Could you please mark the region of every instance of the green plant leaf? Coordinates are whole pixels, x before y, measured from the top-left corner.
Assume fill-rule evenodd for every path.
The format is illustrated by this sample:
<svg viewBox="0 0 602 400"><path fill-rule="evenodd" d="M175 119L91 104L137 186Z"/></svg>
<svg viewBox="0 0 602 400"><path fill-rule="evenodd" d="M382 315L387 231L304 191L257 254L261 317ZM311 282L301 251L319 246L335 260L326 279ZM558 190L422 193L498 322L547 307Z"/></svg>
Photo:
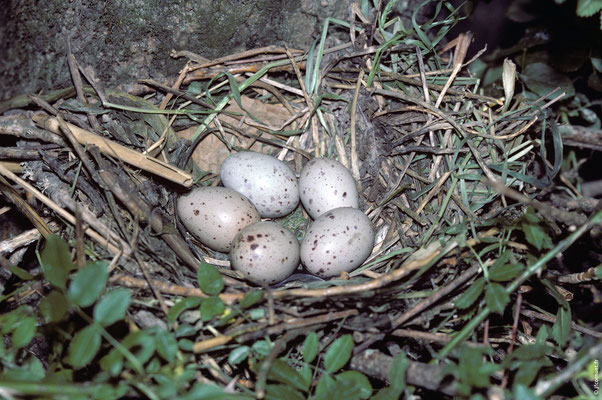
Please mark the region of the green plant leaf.
<svg viewBox="0 0 602 400"><path fill-rule="evenodd" d="M241 301L240 300L239 306L241 309L245 309L250 307L254 305L258 302L263 298L263 291L258 289L254 289L245 294L245 295Z"/></svg>
<svg viewBox="0 0 602 400"><path fill-rule="evenodd" d="M105 288L108 277L107 261L99 261L97 262L88 262L83 268L76 272L68 288L68 297L71 302L81 307L87 307L93 304L98 298Z"/></svg>
<svg viewBox="0 0 602 400"><path fill-rule="evenodd" d="M348 387L355 386L354 393L357 393L357 398L362 399L368 399L371 395L373 390L369 380L365 375L357 371L349 370L351 371L345 371L335 376L335 379L343 383L343 387ZM342 398L349 398L348 396L342 396Z"/></svg>
<svg viewBox="0 0 602 400"><path fill-rule="evenodd" d="M514 264L497 265L492 266L489 270L489 278L491 281L502 282L509 281L517 277L525 268L524 264L516 263Z"/></svg>
<svg viewBox="0 0 602 400"><path fill-rule="evenodd" d="M12 273L18 277L23 280L30 280L34 279L34 275L31 274L27 271L17 266L12 265L8 268Z"/></svg>
<svg viewBox="0 0 602 400"><path fill-rule="evenodd" d="M559 346L564 347L566 344L569 338L571 330L571 321L572 321L570 308L560 307L556 316L556 320L552 328L552 334L554 339Z"/></svg>
<svg viewBox="0 0 602 400"><path fill-rule="evenodd" d="M541 227L540 225L526 222L523 222L522 229L525 235L526 240L532 245L539 250L543 248L545 240L547 235Z"/></svg>
<svg viewBox="0 0 602 400"><path fill-rule="evenodd" d="M400 398L400 394L395 388L391 387L387 387L378 391L375 396L372 397L372 400L397 400Z"/></svg>
<svg viewBox="0 0 602 400"><path fill-rule="evenodd" d="M67 243L61 238L55 235L51 235L46 239L46 243L40 255L41 267L45 277L51 284L59 288L64 289L66 288L66 283L69 272L75 268L75 265L73 264Z"/></svg>
<svg viewBox="0 0 602 400"><path fill-rule="evenodd" d="M62 293L56 290L53 290L41 299L39 307L40 312L43 317L45 322L48 323L57 322L63 319L68 310L69 306L68 301Z"/></svg>
<svg viewBox="0 0 602 400"><path fill-rule="evenodd" d="M223 301L219 297L215 296L210 296L212 297L204 298L202 301L200 309L201 311L201 318L203 322L209 321L215 317L223 314L225 310L225 305Z"/></svg>
<svg viewBox="0 0 602 400"><path fill-rule="evenodd" d="M284 385L267 385L265 399L270 400L305 400L306 397L297 390L290 386Z"/></svg>
<svg viewBox="0 0 602 400"><path fill-rule="evenodd" d="M352 336L349 334L342 336L333 342L326 351L324 358L324 366L326 371L330 373L334 373L343 367L350 359L354 345Z"/></svg>
<svg viewBox="0 0 602 400"><path fill-rule="evenodd" d="M318 347L319 343L318 342L318 338L316 333L312 331L306 337L303 347L303 358L306 363L310 363L314 360L318 353L319 348Z"/></svg>
<svg viewBox="0 0 602 400"><path fill-rule="evenodd" d="M520 76L530 90L539 96L545 96L560 86L560 91L565 93L564 99L571 97L575 94L575 89L571 80L567 75L561 74L545 63L541 62L534 62L526 66Z"/></svg>
<svg viewBox="0 0 602 400"><path fill-rule="evenodd" d="M486 304L492 312L504 313L503 312L506 306L510 300L510 298L503 286L497 283L491 283L487 288L485 296Z"/></svg>
<svg viewBox="0 0 602 400"><path fill-rule="evenodd" d="M223 290L224 284L223 279L218 269L214 267L214 266L204 262L201 262L197 274L197 279L200 289L206 294L211 296L219 294Z"/></svg>
<svg viewBox="0 0 602 400"><path fill-rule="evenodd" d="M577 6L576 13L579 17L590 17L592 16L602 9L602 0L578 0Z"/></svg>
<svg viewBox="0 0 602 400"><path fill-rule="evenodd" d="M77 332L70 344L68 351L69 357L68 359L70 364L77 369L83 367L92 361L92 360L96 355L100 348L101 342L101 335L98 326L93 324L86 327Z"/></svg>
<svg viewBox="0 0 602 400"><path fill-rule="evenodd" d="M333 377L329 374L323 374L320 378L316 386L315 395L315 400L331 400L330 395L329 389L336 383Z"/></svg>
<svg viewBox="0 0 602 400"><path fill-rule="evenodd" d="M234 366L247 359L252 349L248 346L240 346L231 351L228 357L228 363Z"/></svg>
<svg viewBox="0 0 602 400"><path fill-rule="evenodd" d="M252 348L257 354L263 357L267 357L273 347L273 343L269 342L266 340L260 340L253 343Z"/></svg>
<svg viewBox="0 0 602 400"><path fill-rule="evenodd" d="M148 332L144 330L131 332L123 339L122 344L125 348L129 349L138 360L140 364L145 364L153 355L156 349L155 340ZM127 364L130 369L132 366L128 360Z"/></svg>
<svg viewBox="0 0 602 400"><path fill-rule="evenodd" d="M16 327L13 332L12 337L12 343L14 347L18 349L23 347L27 345L32 340L35 335L36 331L36 320L32 317L25 317L19 321Z"/></svg>
<svg viewBox="0 0 602 400"><path fill-rule="evenodd" d="M188 309L199 307L203 299L199 297L188 297L179 301L173 306L168 310L168 324L170 325L177 321L178 317L180 316L182 312Z"/></svg>
<svg viewBox="0 0 602 400"><path fill-rule="evenodd" d="M119 375L123 367L123 361L124 357L120 352L114 349L106 355L100 359L99 364L102 369L107 372L111 376L115 377L115 376Z"/></svg>
<svg viewBox="0 0 602 400"><path fill-rule="evenodd" d="M455 302L456 307L461 309L465 309L471 306L480 297L483 292L486 282L484 278L480 277L473 282L459 298Z"/></svg>
<svg viewBox="0 0 602 400"><path fill-rule="evenodd" d="M268 379L272 380L277 382L286 384L300 390L307 391L308 387L305 381L301 375L293 368L289 366L286 362L281 359L276 359L272 365L268 374Z"/></svg>
<svg viewBox="0 0 602 400"><path fill-rule="evenodd" d="M540 360L529 360L521 362L521 363L514 377L513 384L522 384L526 386L530 386L535 379L539 371L542 367Z"/></svg>
<svg viewBox="0 0 602 400"><path fill-rule="evenodd" d="M170 363L175 362L178 349L178 344L174 334L171 332L161 329L154 335L155 343L156 348L158 353L162 358Z"/></svg>
<svg viewBox="0 0 602 400"><path fill-rule="evenodd" d="M124 319L127 308L129 307L131 295L130 291L126 289L118 289L104 295L99 302L95 305L93 313L94 319L103 326L108 326L120 320Z"/></svg>
<svg viewBox="0 0 602 400"><path fill-rule="evenodd" d="M536 395L534 391L525 386L521 384L518 384L514 386L513 391L513 399L528 400L542 400L542 398Z"/></svg>
<svg viewBox="0 0 602 400"><path fill-rule="evenodd" d="M409 361L404 353L400 352L393 358L388 374L388 379L392 389L394 389L395 392L399 397L406 387L406 373L409 366Z"/></svg>

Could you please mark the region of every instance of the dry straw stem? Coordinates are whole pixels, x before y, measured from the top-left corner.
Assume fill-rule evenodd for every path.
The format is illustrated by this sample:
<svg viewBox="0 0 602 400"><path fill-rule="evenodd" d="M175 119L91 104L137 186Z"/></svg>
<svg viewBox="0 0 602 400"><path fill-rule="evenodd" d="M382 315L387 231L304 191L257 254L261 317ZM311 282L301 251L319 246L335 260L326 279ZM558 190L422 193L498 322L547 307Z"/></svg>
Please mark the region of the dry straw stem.
<svg viewBox="0 0 602 400"><path fill-rule="evenodd" d="M47 197L31 185L8 170L1 165L0 166L0 175L12 180L54 211L60 216L65 219L71 224L75 226L76 222L76 218L71 214L62 208L56 203ZM85 231L86 235L87 235L94 240L111 253L115 255L122 254L123 250L113 243L109 237L104 237L89 227Z"/></svg>
<svg viewBox="0 0 602 400"><path fill-rule="evenodd" d="M94 145L98 147L102 153L119 159L126 163L185 187L191 187L193 183L192 176L186 172L166 163L138 152L69 123L66 124L80 144L85 145ZM46 129L57 134L61 133L58 119L39 113L32 117L34 122Z"/></svg>

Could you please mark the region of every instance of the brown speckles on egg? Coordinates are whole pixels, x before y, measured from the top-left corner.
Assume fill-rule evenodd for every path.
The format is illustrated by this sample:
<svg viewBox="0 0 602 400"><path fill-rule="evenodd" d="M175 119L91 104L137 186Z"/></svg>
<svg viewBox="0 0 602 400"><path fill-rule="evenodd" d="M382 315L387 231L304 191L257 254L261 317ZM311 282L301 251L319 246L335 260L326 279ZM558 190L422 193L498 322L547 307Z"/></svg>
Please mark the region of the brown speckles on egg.
<svg viewBox="0 0 602 400"><path fill-rule="evenodd" d="M177 212L187 230L209 248L223 252L229 252L233 237L245 225L260 221L260 216L256 209L247 198L229 188L217 187L196 187L187 194L180 197L177 203Z"/></svg>
<svg viewBox="0 0 602 400"><path fill-rule="evenodd" d="M312 235L306 235L301 244L301 260L307 270L311 273L318 274L324 277L336 276L345 271L349 272L363 263L372 250L374 236L369 219L360 210L347 207L334 209L321 216L313 222L308 230ZM358 227L358 230L350 230L350 227Z"/></svg>
<svg viewBox="0 0 602 400"><path fill-rule="evenodd" d="M297 181L294 172L283 162L269 155L248 151L230 154L222 164L220 175L224 186L229 187L247 196L258 209L262 217L272 218L286 215L295 209L299 200L299 193Z"/></svg>
<svg viewBox="0 0 602 400"><path fill-rule="evenodd" d="M298 242L292 233L275 222L265 221L246 226L236 237L237 246L233 247L230 256L232 267L246 274L250 269L249 263L251 259L254 267L247 279L255 283L273 283L283 280L291 274L299 263L299 247ZM247 240L250 236L254 240Z"/></svg>
<svg viewBox="0 0 602 400"><path fill-rule="evenodd" d="M356 186L356 183L351 174L343 165L334 160L325 158L315 158L306 164L301 172L300 177L299 185L301 192L301 200L305 208L312 218L316 219L323 213L335 208L344 207L349 207L358 208L359 204L359 198Z"/></svg>

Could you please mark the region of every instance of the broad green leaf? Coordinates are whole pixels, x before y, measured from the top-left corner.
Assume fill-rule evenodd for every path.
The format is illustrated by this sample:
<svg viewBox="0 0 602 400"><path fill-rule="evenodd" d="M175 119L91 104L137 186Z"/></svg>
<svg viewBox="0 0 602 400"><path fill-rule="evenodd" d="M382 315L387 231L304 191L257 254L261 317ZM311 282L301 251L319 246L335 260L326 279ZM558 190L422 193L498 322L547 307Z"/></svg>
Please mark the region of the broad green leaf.
<svg viewBox="0 0 602 400"><path fill-rule="evenodd" d="M265 340L260 340L253 343L252 348L257 354L263 357L267 357L269 354L274 345L272 343Z"/></svg>
<svg viewBox="0 0 602 400"><path fill-rule="evenodd" d="M36 331L36 320L32 317L26 317L20 320L12 335L12 343L15 348L21 348L27 345L32 340L35 335Z"/></svg>
<svg viewBox="0 0 602 400"><path fill-rule="evenodd" d="M101 342L101 335L97 325L89 325L78 332L74 337L69 346L68 352L69 354L69 362L73 367L77 369L85 366L92 361L100 348Z"/></svg>
<svg viewBox="0 0 602 400"><path fill-rule="evenodd" d="M336 383L333 377L329 374L324 373L320 378L316 386L315 395L315 400L333 400L328 396L330 396L329 389Z"/></svg>
<svg viewBox="0 0 602 400"><path fill-rule="evenodd" d="M504 265L492 266L489 271L489 279L493 281L500 282L510 281L519 275L524 269L524 265L518 263L513 264L508 264Z"/></svg>
<svg viewBox="0 0 602 400"><path fill-rule="evenodd" d="M98 298L105 288L108 277L107 261L99 261L97 262L88 262L83 268L76 272L68 288L68 297L71 302L81 307L87 307L93 304Z"/></svg>
<svg viewBox="0 0 602 400"><path fill-rule="evenodd" d="M307 398L297 390L290 386L286 385L267 385L265 399L268 400L304 400Z"/></svg>
<svg viewBox="0 0 602 400"><path fill-rule="evenodd" d="M18 366L13 366L11 367L5 366L3 371L0 375L0 382L5 381L33 382L37 383L44 379L46 372L41 362L37 357L29 356ZM12 397L5 397L8 399Z"/></svg>
<svg viewBox="0 0 602 400"><path fill-rule="evenodd" d="M178 302L168 310L168 316L167 320L170 325L177 321L178 318L182 312L188 309L195 308L201 304L202 298L196 297L188 297L183 299Z"/></svg>
<svg viewBox="0 0 602 400"><path fill-rule="evenodd" d="M252 349L248 346L240 346L231 351L228 357L228 361L230 365L236 365L245 360L249 355Z"/></svg>
<svg viewBox="0 0 602 400"><path fill-rule="evenodd" d="M69 304L67 300L63 294L57 290L53 290L45 296L44 296L40 302L39 308L42 315L46 323L58 322L64 317L68 310Z"/></svg>
<svg viewBox="0 0 602 400"><path fill-rule="evenodd" d="M223 301L219 297L215 296L210 296L212 297L204 298L202 301L200 309L201 311L201 319L205 322L210 320L215 317L223 314L225 310L225 305Z"/></svg>
<svg viewBox="0 0 602 400"><path fill-rule="evenodd" d="M352 335L348 334L339 338L332 343L327 350L324 357L324 362L325 370L330 373L334 373L343 367L350 359L354 345Z"/></svg>
<svg viewBox="0 0 602 400"><path fill-rule="evenodd" d="M465 309L471 306L481 295L483 291L486 282L484 278L480 277L473 282L455 302L456 307L461 309Z"/></svg>
<svg viewBox="0 0 602 400"><path fill-rule="evenodd" d="M520 76L530 90L539 96L547 95L558 87L560 87L560 93L562 92L566 93L564 99L573 96L575 93L575 89L571 80L568 76L558 72L544 62L536 62L527 65Z"/></svg>
<svg viewBox="0 0 602 400"><path fill-rule="evenodd" d="M357 400L364 399L363 395L365 392L365 388L363 387L361 382L352 380L334 380L333 384L328 387L326 391L322 391L319 395L316 396L316 400L329 400L334 399ZM348 371L352 373L356 371Z"/></svg>
<svg viewBox="0 0 602 400"><path fill-rule="evenodd" d="M363 399L367 399L371 396L372 392L372 387L368 378L363 374L357 371L349 370L351 371L345 371L337 375L336 375L335 379L340 381L344 383L344 386L350 386L355 385L357 389L358 398Z"/></svg>
<svg viewBox="0 0 602 400"><path fill-rule="evenodd" d="M311 385L313 377L313 370L308 363L304 363L299 371L298 371L304 380L305 385L308 387Z"/></svg>
<svg viewBox="0 0 602 400"><path fill-rule="evenodd" d="M268 375L268 379L281 383L283 383L301 390L306 391L308 388L305 381L301 375L293 368L289 366L286 362L281 359L276 359L271 367Z"/></svg>
<svg viewBox="0 0 602 400"><path fill-rule="evenodd" d="M127 308L129 307L131 295L130 291L126 289L118 289L106 294L106 295L101 298L99 302L95 305L93 313L94 319L103 326L108 326L120 320L124 319Z"/></svg>
<svg viewBox="0 0 602 400"><path fill-rule="evenodd" d="M318 338L316 333L312 331L307 336L304 342L303 349L303 358L306 363L311 363L315 358L318 353Z"/></svg>
<svg viewBox="0 0 602 400"><path fill-rule="evenodd" d="M406 373L409 366L409 361L404 353L400 352L393 358L388 374L388 378L390 386L394 389L398 396L405 390L406 384Z"/></svg>
<svg viewBox="0 0 602 400"><path fill-rule="evenodd" d="M34 279L34 275L31 274L27 271L17 266L12 265L9 268L12 273L18 277L23 280L30 280Z"/></svg>
<svg viewBox="0 0 602 400"><path fill-rule="evenodd" d="M502 285L496 283L492 283L487 287L485 296L486 304L492 312L504 313L503 312L507 304L511 300L505 289Z"/></svg>
<svg viewBox="0 0 602 400"><path fill-rule="evenodd" d="M258 302L263 298L263 291L258 289L254 289L246 293L246 294L240 302L239 305L240 308L243 309L249 308Z"/></svg>
<svg viewBox="0 0 602 400"><path fill-rule="evenodd" d="M525 386L521 384L518 384L514 386L513 394L513 398L515 399L526 400L542 400L542 398L536 395L534 391Z"/></svg>
<svg viewBox="0 0 602 400"><path fill-rule="evenodd" d="M236 396L232 394L225 393L223 389L213 384L202 384L197 382L185 395L178 396L178 400L232 400L240 398L241 399L247 399L247 397L242 397Z"/></svg>
<svg viewBox="0 0 602 400"><path fill-rule="evenodd" d="M375 396L372 397L372 400L398 400L400 395L396 389L392 387L387 387L378 391Z"/></svg>
<svg viewBox="0 0 602 400"><path fill-rule="evenodd" d="M546 325L542 325L539 330L536 336L536 340L535 343L539 345L544 345L547 340L549 336L549 333L547 328ZM525 346L520 346L523 347Z"/></svg>
<svg viewBox="0 0 602 400"><path fill-rule="evenodd" d="M66 288L66 283L69 272L75 268L74 264L73 264L67 243L61 238L55 235L51 235L46 240L45 246L40 255L41 267L45 277L51 284L59 288L64 289Z"/></svg>
<svg viewBox="0 0 602 400"><path fill-rule="evenodd" d="M173 333L165 330L160 330L154 335L156 348L159 355L164 359L170 363L172 363L176 360L176 356L178 351L178 346L177 341Z"/></svg>
<svg viewBox="0 0 602 400"><path fill-rule="evenodd" d="M526 386L530 386L535 379L539 371L542 367L540 360L531 360L527 361L523 361L517 371L514 377L514 384L522 384Z"/></svg>
<svg viewBox="0 0 602 400"><path fill-rule="evenodd" d="M592 16L602 9L602 0L578 0L577 6L576 13L579 17L590 17Z"/></svg>
<svg viewBox="0 0 602 400"><path fill-rule="evenodd" d="M111 376L115 377L115 376L119 375L123 367L123 356L120 352L114 349L106 355L100 359L99 364L101 368L105 371Z"/></svg>
<svg viewBox="0 0 602 400"><path fill-rule="evenodd" d="M556 320L552 328L552 334L554 339L559 346L564 347L568 340L570 335L571 329L571 321L572 321L570 308L566 309L564 307L560 307L556 316Z"/></svg>
<svg viewBox="0 0 602 400"><path fill-rule="evenodd" d="M538 359L545 356L552 350L545 344L530 344L528 345L521 346L515 349L511 356L512 359L517 359L523 361Z"/></svg>
<svg viewBox="0 0 602 400"><path fill-rule="evenodd" d="M523 222L522 227L526 240L532 245L539 250L543 248L546 234L543 230L540 225L531 223Z"/></svg>
<svg viewBox="0 0 602 400"><path fill-rule="evenodd" d="M122 345L131 351L141 364L146 363L154 353L156 349L155 340L149 333L143 330L132 332L125 337L122 342ZM129 367L132 367L129 362L128 363Z"/></svg>
<svg viewBox="0 0 602 400"><path fill-rule="evenodd" d="M223 279L218 269L214 267L214 266L204 262L201 262L197 274L197 279L200 289L206 294L211 296L219 294L223 290L224 284Z"/></svg>

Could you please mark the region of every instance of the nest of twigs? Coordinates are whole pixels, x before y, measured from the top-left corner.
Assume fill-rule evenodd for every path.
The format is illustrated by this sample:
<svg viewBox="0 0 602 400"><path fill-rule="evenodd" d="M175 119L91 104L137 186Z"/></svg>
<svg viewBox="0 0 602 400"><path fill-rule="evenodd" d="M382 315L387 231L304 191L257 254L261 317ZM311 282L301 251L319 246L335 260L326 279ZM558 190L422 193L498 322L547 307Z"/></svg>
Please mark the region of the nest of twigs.
<svg viewBox="0 0 602 400"><path fill-rule="evenodd" d="M486 387L464 382L458 372L446 370L445 362L426 364L433 359L449 357L454 350L495 348L494 363L508 356L515 346L535 339L529 333L535 327L556 324L541 308L520 306L531 289L563 293L565 283L586 282L597 274L593 268L567 277L543 270L546 263L566 248L597 221L586 217L596 205L584 200L572 210L559 210L533 199L555 181L562 161L562 142L548 108L563 96L559 92L530 102L514 95L516 74L512 64L504 65L505 100L479 94L479 81L469 74L466 52L472 38L466 33L443 45L417 28L405 37L386 24L374 30L350 29L352 40L346 44L326 35L308 52L279 47L263 48L210 61L194 55L172 82L141 81L127 93L107 89L69 53L74 87L28 98L4 108L19 108L0 118L0 134L12 136L2 155L20 163L0 165L2 193L35 227L1 243L5 265L21 265L35 274L37 263L26 250L40 237L62 236L73 249L74 264L82 269L89 261L108 260L109 286L130 288L134 302L127 310L128 321L139 329L155 326L174 332L187 359L202 363L196 379L215 382L242 393L254 391L258 398L281 389L267 382L287 383L272 372L279 355L299 370L311 362L300 345L317 338L317 348L326 349L353 333L349 368L370 377L375 388L391 379L393 357L402 352L407 355L403 371L407 384L419 388L417 393L465 394L466 385L486 392ZM373 254L358 270L327 281L309 276L300 269L291 279L274 287L253 287L231 270L226 255L208 250L181 228L174 214L174 198L194 185L219 185L219 164L229 153L246 149L271 154L288 163L297 173L311 157L335 157L351 171L360 189L361 205L377 232ZM43 279L35 292L19 292L3 299L7 311L22 303L35 304L54 286ZM543 215L557 227L577 227L573 234L557 245L550 242L550 231L539 225ZM301 236L310 219L301 206L290 216L278 221ZM213 293L202 286L208 263L221 271L223 288ZM513 370L492 374L492 391L505 389ZM197 307L208 297L218 297L222 313ZM2 269L3 288L15 287L14 271ZM516 335L520 312L532 327ZM600 338L600 334L578 324L575 331ZM314 366L331 370L327 355ZM310 382L317 383L323 373L310 371ZM181 326L191 327L188 335L176 336ZM255 344L270 343L265 350Z"/></svg>

